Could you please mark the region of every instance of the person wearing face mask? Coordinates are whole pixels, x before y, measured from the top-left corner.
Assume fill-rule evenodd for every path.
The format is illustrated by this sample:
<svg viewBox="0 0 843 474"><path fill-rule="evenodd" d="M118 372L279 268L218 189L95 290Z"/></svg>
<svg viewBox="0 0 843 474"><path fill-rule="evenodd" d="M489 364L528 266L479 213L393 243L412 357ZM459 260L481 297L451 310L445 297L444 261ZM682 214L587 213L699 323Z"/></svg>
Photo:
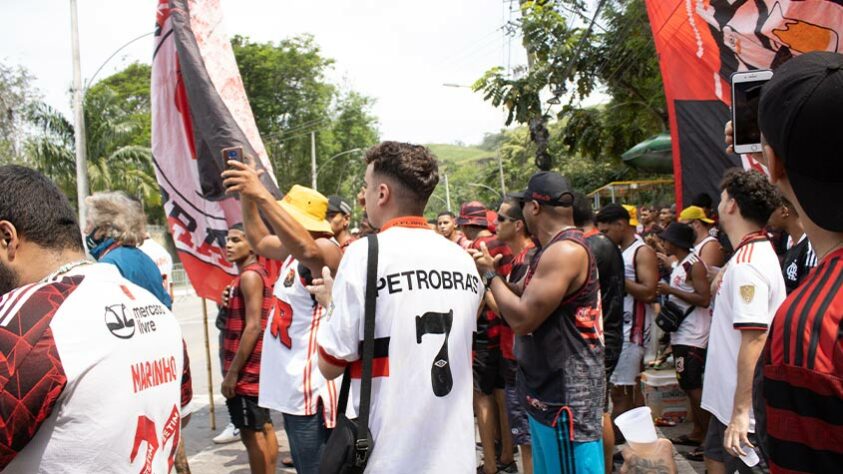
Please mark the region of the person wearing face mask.
<svg viewBox="0 0 843 474"><path fill-rule="evenodd" d="M87 220L84 231L86 235L85 241L89 252L94 259L101 263L109 263L115 265L123 277L153 294L163 304L172 309L172 299L164 288L161 274L154 261L139 248L145 238L143 230L143 214L140 204L121 192L100 192L86 198Z"/></svg>

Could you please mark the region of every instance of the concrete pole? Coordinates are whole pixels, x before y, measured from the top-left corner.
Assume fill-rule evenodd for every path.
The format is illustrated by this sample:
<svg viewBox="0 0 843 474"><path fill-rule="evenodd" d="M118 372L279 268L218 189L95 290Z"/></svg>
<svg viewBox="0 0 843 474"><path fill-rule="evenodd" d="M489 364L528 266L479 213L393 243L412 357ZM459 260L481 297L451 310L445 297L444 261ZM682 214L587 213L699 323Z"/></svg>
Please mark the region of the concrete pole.
<svg viewBox="0 0 843 474"><path fill-rule="evenodd" d="M312 183L312 189L317 191L317 172L316 153L315 132L311 132L311 161Z"/></svg>
<svg viewBox="0 0 843 474"><path fill-rule="evenodd" d="M446 197L446 205L448 212L452 212L449 186L447 173L444 173L444 178Z"/></svg>
<svg viewBox="0 0 843 474"><path fill-rule="evenodd" d="M83 104L83 97L84 91L82 85L78 27L77 6L76 0L70 0L71 18L72 51L73 69L73 99L74 117L76 164L77 196L80 228L84 228L86 224L86 218L85 199L88 195L88 185L86 151L86 135Z"/></svg>

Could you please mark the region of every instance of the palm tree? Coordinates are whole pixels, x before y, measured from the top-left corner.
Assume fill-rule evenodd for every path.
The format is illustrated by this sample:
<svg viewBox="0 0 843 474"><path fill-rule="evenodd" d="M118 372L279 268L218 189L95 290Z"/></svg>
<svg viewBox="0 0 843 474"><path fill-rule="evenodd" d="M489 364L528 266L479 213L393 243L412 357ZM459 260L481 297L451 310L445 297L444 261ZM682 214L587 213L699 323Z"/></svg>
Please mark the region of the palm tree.
<svg viewBox="0 0 843 474"><path fill-rule="evenodd" d="M86 94L85 105L86 144L89 185L92 192L120 190L140 200L146 208L161 206L161 197L153 169L151 148L133 143L142 125L135 116L121 108L117 95L110 88L101 88L94 94ZM31 108L29 116L31 123L37 127L39 133L28 143L28 148L31 164L51 178L65 193L72 203L76 202L74 127L63 115L48 105L40 103Z"/></svg>

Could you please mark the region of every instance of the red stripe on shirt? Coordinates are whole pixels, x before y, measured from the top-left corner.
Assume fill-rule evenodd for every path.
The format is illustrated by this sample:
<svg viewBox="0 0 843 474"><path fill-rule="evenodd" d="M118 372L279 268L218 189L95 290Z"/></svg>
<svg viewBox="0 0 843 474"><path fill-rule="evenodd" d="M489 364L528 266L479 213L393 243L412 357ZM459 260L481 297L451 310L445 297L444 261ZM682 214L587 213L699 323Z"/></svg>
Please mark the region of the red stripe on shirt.
<svg viewBox="0 0 843 474"><path fill-rule="evenodd" d="M389 357L382 357L372 359L372 377L389 377ZM362 379L362 360L357 360L352 363L350 373L353 379Z"/></svg>

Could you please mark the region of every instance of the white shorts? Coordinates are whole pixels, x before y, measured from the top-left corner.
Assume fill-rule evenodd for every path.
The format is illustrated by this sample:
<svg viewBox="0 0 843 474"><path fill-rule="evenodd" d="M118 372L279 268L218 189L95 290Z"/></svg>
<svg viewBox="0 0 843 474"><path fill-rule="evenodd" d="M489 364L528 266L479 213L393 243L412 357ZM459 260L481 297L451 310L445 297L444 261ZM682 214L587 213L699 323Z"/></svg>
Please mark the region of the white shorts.
<svg viewBox="0 0 843 474"><path fill-rule="evenodd" d="M637 384L636 379L642 371L642 365L645 352L644 347L629 341L624 341L621 353L616 367L610 379L610 384L617 386L633 386Z"/></svg>

